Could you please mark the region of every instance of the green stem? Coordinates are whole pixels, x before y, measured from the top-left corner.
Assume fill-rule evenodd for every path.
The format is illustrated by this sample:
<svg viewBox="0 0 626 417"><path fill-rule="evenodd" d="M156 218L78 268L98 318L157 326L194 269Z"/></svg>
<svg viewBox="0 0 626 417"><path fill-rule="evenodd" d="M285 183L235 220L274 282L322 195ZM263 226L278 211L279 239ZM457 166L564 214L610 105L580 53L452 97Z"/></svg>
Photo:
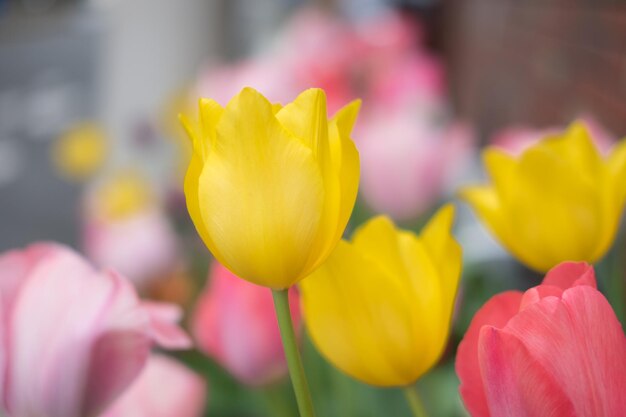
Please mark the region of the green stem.
<svg viewBox="0 0 626 417"><path fill-rule="evenodd" d="M425 409L421 399L417 391L411 386L404 387L404 393L411 410L414 417L426 417L428 416Z"/></svg>
<svg viewBox="0 0 626 417"><path fill-rule="evenodd" d="M314 417L315 415L311 398L300 355L298 349L292 322L289 304L288 290L272 290L276 312L290 375L298 406L299 412L301 417Z"/></svg>
<svg viewBox="0 0 626 417"><path fill-rule="evenodd" d="M290 404L286 403L280 386L276 385L266 387L263 391L263 395L265 400L267 410L271 416L276 417L291 417L293 414L293 410Z"/></svg>

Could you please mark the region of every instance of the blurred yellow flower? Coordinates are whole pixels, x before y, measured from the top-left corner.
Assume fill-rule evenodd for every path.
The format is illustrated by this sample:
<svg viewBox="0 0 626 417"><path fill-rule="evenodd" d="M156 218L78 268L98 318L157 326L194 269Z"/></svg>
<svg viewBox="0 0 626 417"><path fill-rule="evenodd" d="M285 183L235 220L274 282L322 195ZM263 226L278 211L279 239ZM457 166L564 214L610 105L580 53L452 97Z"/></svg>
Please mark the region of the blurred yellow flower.
<svg viewBox="0 0 626 417"><path fill-rule="evenodd" d="M150 183L140 175L130 170L122 170L114 174L96 188L93 202L99 215L109 220L119 220L131 216L148 207L156 200Z"/></svg>
<svg viewBox="0 0 626 417"><path fill-rule="evenodd" d="M84 180L89 178L102 167L106 159L108 151L107 139L104 133L100 127L93 123L85 122L76 125L63 134L54 144L51 151L53 164L59 173L66 178L74 180Z"/></svg>
<svg viewBox="0 0 626 417"><path fill-rule="evenodd" d="M341 241L326 263L301 283L303 312L308 330L315 345L332 364L354 378L376 386L402 386L411 384L436 364L445 347L448 336L455 297L461 272L462 258L461 247L450 234L454 213L454 206L446 205L432 218L419 236L407 231L398 230L388 218L383 216L372 219L355 233L351 242Z"/></svg>
<svg viewBox="0 0 626 417"><path fill-rule="evenodd" d="M486 169L492 181L491 185L468 187L461 190L460 196L471 205L479 217L507 249L525 265L539 271L546 271L565 260L596 262L608 251L615 237L626 198L626 140L619 143L607 158L603 158L596 149L584 124L578 122L572 124L562 135L548 137L530 148L517 158L494 148L488 148L483 155Z"/></svg>
<svg viewBox="0 0 626 417"><path fill-rule="evenodd" d="M285 107L271 103L254 89L245 88L223 108L213 100L200 99L200 121L194 122L182 115L181 119L193 144L193 154L185 180L185 192L189 213L203 241L216 258L237 275L253 283L277 289L287 288L311 273L326 259L341 238L355 202L359 176L359 157L350 135L358 112L359 102L353 102L339 111L331 120L327 119L325 93L318 89L307 90Z"/></svg>

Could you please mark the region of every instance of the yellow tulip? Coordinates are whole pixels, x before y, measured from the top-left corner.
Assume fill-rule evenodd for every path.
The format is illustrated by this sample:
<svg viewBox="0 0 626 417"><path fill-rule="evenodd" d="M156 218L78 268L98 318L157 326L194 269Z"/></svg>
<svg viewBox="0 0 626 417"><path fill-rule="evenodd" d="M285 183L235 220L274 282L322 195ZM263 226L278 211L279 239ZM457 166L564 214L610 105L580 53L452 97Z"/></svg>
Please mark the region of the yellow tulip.
<svg viewBox="0 0 626 417"><path fill-rule="evenodd" d="M561 135L546 138L530 148L517 158L493 148L486 149L483 155L486 169L492 181L491 185L463 188L459 195L471 205L479 217L507 249L524 264L538 271L546 271L563 261L586 261L592 263L603 257L614 240L626 198L626 141L621 141L607 158L603 158L595 147L583 123L574 123Z"/></svg>
<svg viewBox="0 0 626 417"><path fill-rule="evenodd" d="M359 102L353 102L339 111L330 121L327 117L325 93L318 89L307 90L286 106L274 105L252 88L245 88L223 108L213 100L200 99L200 120L195 123L183 115L181 119L193 143L193 155L185 179L185 192L189 213L204 243L219 261L237 275L253 283L277 289L287 288L311 273L326 259L341 238L355 203L359 176L359 157L350 135L358 112Z"/></svg>
<svg viewBox="0 0 626 417"><path fill-rule="evenodd" d="M154 204L156 199L151 186L149 182L137 173L131 170L122 170L112 175L95 189L94 198L95 209L99 216L111 221L120 220L130 217Z"/></svg>
<svg viewBox="0 0 626 417"><path fill-rule="evenodd" d="M382 216L372 219L355 233L351 242L341 241L326 263L301 283L303 312L310 336L321 353L335 366L349 375L368 384L379 386L404 386L412 383L436 364L446 345L462 262L461 247L450 234L454 213L453 207L449 205L441 209L418 236L408 231L397 230L389 218Z"/></svg>
<svg viewBox="0 0 626 417"><path fill-rule="evenodd" d="M59 173L66 178L72 180L85 180L93 176L104 164L106 160L108 152L107 138L101 128L94 123L84 122L74 126L62 135L54 144L51 150L52 162Z"/></svg>

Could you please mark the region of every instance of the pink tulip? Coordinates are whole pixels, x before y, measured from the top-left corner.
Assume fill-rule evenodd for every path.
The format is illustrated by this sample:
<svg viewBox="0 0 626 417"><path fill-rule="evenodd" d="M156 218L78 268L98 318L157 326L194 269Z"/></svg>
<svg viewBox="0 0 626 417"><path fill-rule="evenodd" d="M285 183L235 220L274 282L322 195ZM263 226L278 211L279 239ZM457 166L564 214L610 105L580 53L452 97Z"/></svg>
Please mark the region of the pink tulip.
<svg viewBox="0 0 626 417"><path fill-rule="evenodd" d="M620 324L608 302L596 288L593 268L586 263L565 262L552 269L546 276L542 284L525 292L511 291L497 295L491 299L478 311L458 349L455 368L461 381L460 392L467 409L473 417L541 417L545 416L608 417L621 417L626 409L626 340Z"/></svg>
<svg viewBox="0 0 626 417"><path fill-rule="evenodd" d="M139 301L133 288L127 280L112 271L97 271L70 249L54 244L35 244L23 250L10 251L0 255L0 376L1 406L11 417L81 417L97 415L122 393L141 371L149 355L150 348L154 341L167 348L187 348L191 343L183 331L174 324L182 312L172 305L144 304Z"/></svg>
<svg viewBox="0 0 626 417"><path fill-rule="evenodd" d="M252 284L239 278L215 261L210 271L210 281L198 300L192 323L192 331L200 349L213 358L243 383L256 386L271 382L286 374L287 369L271 293L269 289ZM293 291L290 295L292 315L296 329L300 324L300 312L297 294Z"/></svg>
<svg viewBox="0 0 626 417"><path fill-rule="evenodd" d="M149 359L141 374L125 392L101 417L201 417L206 401L206 385L204 380L198 375L178 362L163 355L153 354Z"/></svg>
<svg viewBox="0 0 626 417"><path fill-rule="evenodd" d="M99 266L112 268L129 279L138 287L142 287L152 280L162 277L175 268L178 258L178 244L176 235L165 214L156 207L150 207L139 211L127 217L116 219L109 219L92 212L86 211L83 229L83 245L85 253L89 259Z"/></svg>
<svg viewBox="0 0 626 417"><path fill-rule="evenodd" d="M377 212L388 214L397 220L405 220L415 218L434 205L441 196L445 187L465 161L469 159L471 150L472 136L470 129L463 125L453 125L449 127L437 127L406 112L395 114L386 114L363 121L360 127L357 144L361 158L361 193L366 203Z"/></svg>

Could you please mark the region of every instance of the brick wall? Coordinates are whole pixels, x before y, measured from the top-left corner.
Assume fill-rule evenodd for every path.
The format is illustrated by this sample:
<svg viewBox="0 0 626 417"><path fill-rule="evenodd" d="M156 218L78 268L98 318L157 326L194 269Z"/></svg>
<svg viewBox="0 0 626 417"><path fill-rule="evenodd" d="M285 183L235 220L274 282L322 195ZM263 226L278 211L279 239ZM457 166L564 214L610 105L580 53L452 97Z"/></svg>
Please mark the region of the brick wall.
<svg viewBox="0 0 626 417"><path fill-rule="evenodd" d="M448 60L454 102L460 114L474 120L485 134L510 123L529 123L539 126L568 122L581 112L588 111L615 133L626 136L626 1L479 0L448 0L443 3L442 31L439 35Z"/></svg>

